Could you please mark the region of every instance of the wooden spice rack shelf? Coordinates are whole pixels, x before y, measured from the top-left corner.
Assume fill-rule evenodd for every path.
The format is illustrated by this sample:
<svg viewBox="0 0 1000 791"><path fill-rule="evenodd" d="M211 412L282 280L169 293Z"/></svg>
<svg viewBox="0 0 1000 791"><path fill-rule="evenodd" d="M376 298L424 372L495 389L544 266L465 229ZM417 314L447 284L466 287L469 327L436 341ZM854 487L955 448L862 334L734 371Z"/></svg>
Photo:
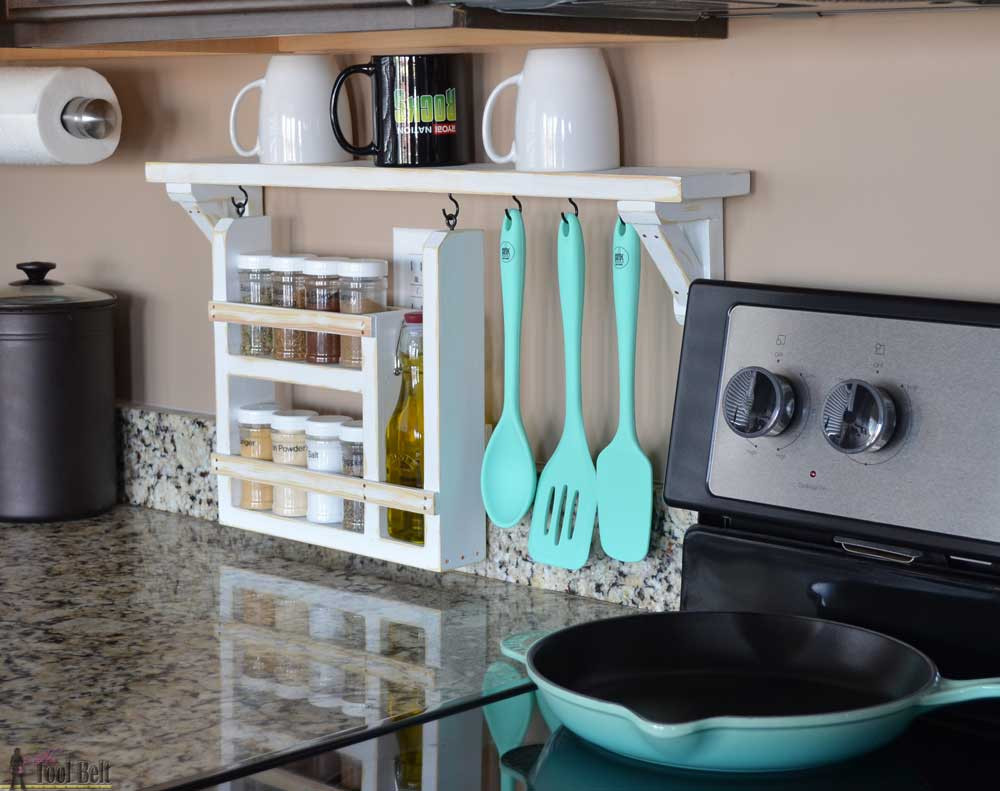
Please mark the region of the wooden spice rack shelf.
<svg viewBox="0 0 1000 791"><path fill-rule="evenodd" d="M394 373L396 343L405 312L401 308L360 315L248 305L233 301L239 297L237 259L240 253L271 249L271 219L260 216L216 218L212 228L213 291L208 313L215 327L217 437L212 463L219 482L219 519L223 524L440 572L485 558L485 516L477 479L485 444L484 308L483 232L476 230L423 232L424 390L424 486L417 488L385 483L385 429L398 398L401 381ZM240 456L236 411L242 405L271 400L291 406L276 386L292 384L360 394L364 435L364 477L329 474ZM326 332L360 339L361 368L313 364L239 355L243 325L260 325L294 330ZM288 486L364 502L364 532L239 508L242 481ZM391 508L424 515L424 545L416 545L389 537L385 510Z"/></svg>

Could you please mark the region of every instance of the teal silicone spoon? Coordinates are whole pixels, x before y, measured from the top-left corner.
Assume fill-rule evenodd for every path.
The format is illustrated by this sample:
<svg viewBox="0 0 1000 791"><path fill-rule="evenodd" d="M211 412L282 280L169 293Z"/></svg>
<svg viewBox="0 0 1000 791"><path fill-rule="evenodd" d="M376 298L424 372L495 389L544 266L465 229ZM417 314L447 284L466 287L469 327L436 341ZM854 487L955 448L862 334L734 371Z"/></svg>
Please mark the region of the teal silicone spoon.
<svg viewBox="0 0 1000 791"><path fill-rule="evenodd" d="M528 540L529 555L536 561L573 570L581 568L589 558L597 506L595 468L586 437L582 412L581 353L584 298L585 254L581 227L576 215L564 215L558 229L558 277L565 352L565 422L562 436L552 456L544 468L538 483Z"/></svg>
<svg viewBox="0 0 1000 791"><path fill-rule="evenodd" d="M619 389L619 424L612 442L599 454L597 461L597 491L599 534L602 548L607 555L618 560L629 562L642 560L648 553L652 520L652 502L653 494L652 465L640 447L636 432L634 408L635 355L641 259L639 238L636 230L619 219L613 232L612 249L612 274L618 347Z"/></svg>
<svg viewBox="0 0 1000 791"><path fill-rule="evenodd" d="M512 528L526 515L534 499L537 473L531 449L522 422L520 407L520 356L521 328L525 271L525 234L521 212L510 208L505 214L501 232L499 252L504 325L504 402L502 412L485 451L481 471L481 492L487 514L494 524L502 528Z"/></svg>

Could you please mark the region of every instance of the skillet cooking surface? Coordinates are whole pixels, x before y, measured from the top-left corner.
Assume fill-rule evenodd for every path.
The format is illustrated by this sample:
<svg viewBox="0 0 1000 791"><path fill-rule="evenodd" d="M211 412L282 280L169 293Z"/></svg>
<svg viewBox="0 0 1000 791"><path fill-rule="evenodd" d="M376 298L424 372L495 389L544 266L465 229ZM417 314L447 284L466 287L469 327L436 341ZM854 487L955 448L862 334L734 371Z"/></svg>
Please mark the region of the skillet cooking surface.
<svg viewBox="0 0 1000 791"><path fill-rule="evenodd" d="M934 680L936 669L924 655L894 638L855 627L812 618L747 613L684 612L635 615L588 623L566 629L539 642L528 655L536 672L549 681L575 693L622 705L653 722L677 723L724 715L755 716L790 716L844 711L885 703L915 693Z"/></svg>

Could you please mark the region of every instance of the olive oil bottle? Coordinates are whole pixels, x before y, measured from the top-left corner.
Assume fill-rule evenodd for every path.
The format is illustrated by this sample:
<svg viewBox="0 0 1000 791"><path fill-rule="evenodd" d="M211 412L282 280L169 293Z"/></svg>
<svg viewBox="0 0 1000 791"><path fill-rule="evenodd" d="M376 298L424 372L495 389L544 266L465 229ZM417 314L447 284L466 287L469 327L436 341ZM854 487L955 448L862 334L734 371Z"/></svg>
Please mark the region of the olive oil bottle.
<svg viewBox="0 0 1000 791"><path fill-rule="evenodd" d="M397 371L403 375L399 398L386 427L386 458L388 482L419 488L423 487L424 456L423 435L424 416L423 359L423 329L421 312L410 312L405 315L397 348ZM424 515L388 508L387 516L389 537L420 545L424 543Z"/></svg>

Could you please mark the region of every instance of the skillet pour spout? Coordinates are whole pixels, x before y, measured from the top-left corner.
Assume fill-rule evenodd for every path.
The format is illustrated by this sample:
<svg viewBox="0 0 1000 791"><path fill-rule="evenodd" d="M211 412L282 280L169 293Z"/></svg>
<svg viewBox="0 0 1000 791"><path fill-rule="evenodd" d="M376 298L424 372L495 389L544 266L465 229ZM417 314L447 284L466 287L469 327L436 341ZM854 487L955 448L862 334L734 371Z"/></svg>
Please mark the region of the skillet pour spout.
<svg viewBox="0 0 1000 791"><path fill-rule="evenodd" d="M583 739L620 755L659 764L714 771L778 771L808 768L854 757L892 742L919 714L938 706L1000 695L1000 679L954 681L941 678L932 660L914 647L878 632L822 619L757 613L682 612L632 615L578 625L546 635L515 636L502 642L504 654L524 662L545 711Z"/></svg>

